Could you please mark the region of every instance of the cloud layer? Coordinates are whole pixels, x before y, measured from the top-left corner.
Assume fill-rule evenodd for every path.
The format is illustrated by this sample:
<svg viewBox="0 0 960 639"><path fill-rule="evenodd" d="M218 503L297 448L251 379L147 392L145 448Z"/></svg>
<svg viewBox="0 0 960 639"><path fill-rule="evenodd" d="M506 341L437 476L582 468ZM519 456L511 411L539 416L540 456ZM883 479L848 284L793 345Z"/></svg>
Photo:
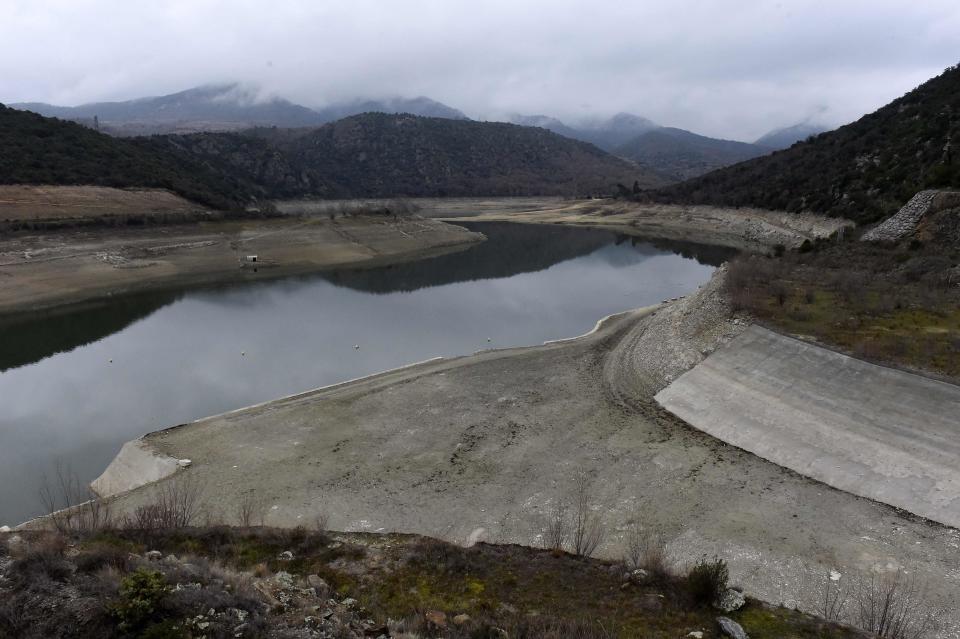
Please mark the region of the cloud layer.
<svg viewBox="0 0 960 639"><path fill-rule="evenodd" d="M627 111L710 135L750 140L772 128L810 119L834 125L860 117L960 60L960 5L956 1L816 0L677 0L670 2L587 0L312 0L160 0L150 3L110 0L0 0L0 102L39 101L67 104L164 94L207 83L238 80L313 107L352 98L426 95L460 109L472 117L495 118L509 112L544 113L568 119Z"/></svg>

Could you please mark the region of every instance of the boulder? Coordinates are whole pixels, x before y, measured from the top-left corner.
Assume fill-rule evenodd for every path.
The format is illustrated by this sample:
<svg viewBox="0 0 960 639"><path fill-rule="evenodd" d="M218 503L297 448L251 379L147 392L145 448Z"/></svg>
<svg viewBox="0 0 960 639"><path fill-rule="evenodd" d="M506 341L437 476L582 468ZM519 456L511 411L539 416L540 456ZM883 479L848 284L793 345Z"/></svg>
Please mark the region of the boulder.
<svg viewBox="0 0 960 639"><path fill-rule="evenodd" d="M728 588L715 603L715 607L723 612L729 613L740 609L745 603L745 596L740 592L732 588Z"/></svg>
<svg viewBox="0 0 960 639"><path fill-rule="evenodd" d="M749 635L744 630L738 623L726 617L718 617L717 622L720 628L721 634L732 639L749 639Z"/></svg>
<svg viewBox="0 0 960 639"><path fill-rule="evenodd" d="M284 561L290 561L294 559L294 555L291 551L287 550L280 553L277 560Z"/></svg>
<svg viewBox="0 0 960 639"><path fill-rule="evenodd" d="M149 561L159 561L162 557L162 552L155 550L150 550L145 553L145 558Z"/></svg>

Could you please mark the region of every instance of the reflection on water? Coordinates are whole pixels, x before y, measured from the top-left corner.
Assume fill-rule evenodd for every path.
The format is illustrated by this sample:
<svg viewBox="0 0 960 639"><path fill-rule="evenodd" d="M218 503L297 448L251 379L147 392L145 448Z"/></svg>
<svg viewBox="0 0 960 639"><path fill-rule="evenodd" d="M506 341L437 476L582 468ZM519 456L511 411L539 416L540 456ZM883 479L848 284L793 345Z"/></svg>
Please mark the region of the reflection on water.
<svg viewBox="0 0 960 639"><path fill-rule="evenodd" d="M354 270L228 287L130 297L100 307L0 325L0 501L0 523L19 521L38 513L40 475L63 459L87 482L101 472L123 442L151 430L432 357L465 354L484 348L523 345L580 334L590 329L601 316L686 293L708 279L714 265L727 258L730 252L695 245L653 244L600 231L497 224L463 224L484 232L490 240L459 253L381 269Z"/></svg>

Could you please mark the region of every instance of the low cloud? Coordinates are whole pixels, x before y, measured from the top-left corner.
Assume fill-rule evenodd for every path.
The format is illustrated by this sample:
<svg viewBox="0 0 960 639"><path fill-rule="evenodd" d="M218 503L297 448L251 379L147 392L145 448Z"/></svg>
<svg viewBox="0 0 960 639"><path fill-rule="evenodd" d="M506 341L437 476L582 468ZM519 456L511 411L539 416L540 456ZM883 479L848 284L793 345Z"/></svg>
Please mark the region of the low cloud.
<svg viewBox="0 0 960 639"><path fill-rule="evenodd" d="M710 135L750 140L774 127L810 120L837 126L871 111L960 60L960 6L953 0L927 0L923 2L782 0L640 2L551 0L465 2L460 0L338 1L172 0L148 3L107 0L4 0L0 25L0 102L37 101L71 104L169 93L200 84L238 81L313 107L353 98L427 95L482 119L514 112L550 114L567 120L626 111Z"/></svg>

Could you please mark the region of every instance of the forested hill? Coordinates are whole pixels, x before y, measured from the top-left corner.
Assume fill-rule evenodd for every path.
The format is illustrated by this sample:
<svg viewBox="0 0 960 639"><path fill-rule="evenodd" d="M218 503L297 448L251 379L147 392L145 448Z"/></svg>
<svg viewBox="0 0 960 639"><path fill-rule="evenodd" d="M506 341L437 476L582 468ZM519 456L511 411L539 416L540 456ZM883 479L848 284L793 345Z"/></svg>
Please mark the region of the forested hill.
<svg viewBox="0 0 960 639"><path fill-rule="evenodd" d="M199 159L246 181L258 184L263 194L276 198L310 196L329 198L415 196L581 195L615 192L617 183L655 187L665 182L659 177L586 143L572 140L543 129L500 123L425 117L402 114L367 113L345 118L315 129L255 129L240 133L213 133L155 138L186 158Z"/></svg>
<svg viewBox="0 0 960 639"><path fill-rule="evenodd" d="M655 192L649 196L657 201L758 207L794 211L809 211L845 217L861 223L874 222L893 213L919 190L926 188L960 188L960 67L954 66L900 98L853 123L767 156L746 161Z"/></svg>
<svg viewBox="0 0 960 639"><path fill-rule="evenodd" d="M149 139L129 140L116 139L77 124L0 106L0 184L16 184L93 185L117 187L143 187L168 189L191 200L219 209L239 209L249 202L250 191L229 175L215 171L188 157L176 157L167 151L164 145Z"/></svg>
<svg viewBox="0 0 960 639"><path fill-rule="evenodd" d="M0 184L84 184L105 186L164 188L211 207L230 210L242 209L254 198L319 197L326 198L417 196L580 195L615 192L617 183L651 188L665 184L661 178L586 143L568 139L543 129L507 124L377 113L358 114L314 129L261 128L242 132L204 133L117 139L77 124L0 106Z"/></svg>

